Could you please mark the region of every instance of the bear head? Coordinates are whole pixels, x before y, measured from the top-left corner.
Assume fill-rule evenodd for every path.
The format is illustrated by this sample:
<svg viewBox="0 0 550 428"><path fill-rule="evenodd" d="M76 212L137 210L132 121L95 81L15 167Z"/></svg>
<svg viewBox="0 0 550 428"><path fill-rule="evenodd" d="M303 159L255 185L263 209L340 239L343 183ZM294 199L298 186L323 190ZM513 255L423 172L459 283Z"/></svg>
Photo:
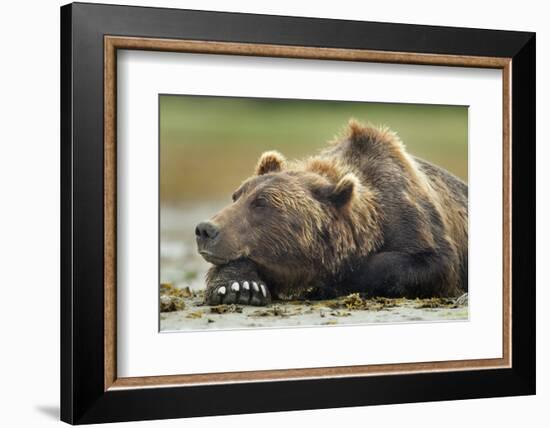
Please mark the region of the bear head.
<svg viewBox="0 0 550 428"><path fill-rule="evenodd" d="M223 209L209 220L198 224L195 231L199 252L205 260L216 265L222 265L238 259L247 259L253 262L265 273L281 282L307 281L309 277L318 277L321 270L334 274L345 261L355 256L360 256L373 248L378 240L374 196L360 181L355 173L343 170L335 164L316 159L289 165L280 153L271 151L263 154L256 167L254 175L245 180L233 194L233 203Z"/></svg>

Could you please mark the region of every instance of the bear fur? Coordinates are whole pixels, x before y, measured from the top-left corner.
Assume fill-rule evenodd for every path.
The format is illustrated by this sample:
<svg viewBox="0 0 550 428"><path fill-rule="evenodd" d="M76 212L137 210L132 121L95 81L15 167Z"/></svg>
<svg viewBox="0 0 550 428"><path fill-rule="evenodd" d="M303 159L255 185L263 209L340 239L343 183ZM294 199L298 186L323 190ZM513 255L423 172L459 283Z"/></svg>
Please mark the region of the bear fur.
<svg viewBox="0 0 550 428"><path fill-rule="evenodd" d="M367 125L351 120L344 135L333 142L318 155L299 161L289 162L278 152L267 152L262 155L252 176L244 181L233 195L233 203L196 228L198 249L205 259L214 264L207 275L206 302L210 304L231 303L262 305L270 303L271 299L330 298L354 292L369 296L406 297L456 297L468 291L468 188L466 184L445 170L408 154L398 136L388 129Z"/></svg>

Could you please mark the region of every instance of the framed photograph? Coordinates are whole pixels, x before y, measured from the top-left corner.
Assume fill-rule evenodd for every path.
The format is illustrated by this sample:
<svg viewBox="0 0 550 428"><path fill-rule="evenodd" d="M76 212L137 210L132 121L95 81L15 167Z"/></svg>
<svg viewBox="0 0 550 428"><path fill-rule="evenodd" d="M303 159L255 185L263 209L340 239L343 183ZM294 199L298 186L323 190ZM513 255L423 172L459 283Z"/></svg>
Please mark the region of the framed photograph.
<svg viewBox="0 0 550 428"><path fill-rule="evenodd" d="M75 3L61 7L61 260L61 420L75 424L535 394L535 37L533 33Z"/></svg>

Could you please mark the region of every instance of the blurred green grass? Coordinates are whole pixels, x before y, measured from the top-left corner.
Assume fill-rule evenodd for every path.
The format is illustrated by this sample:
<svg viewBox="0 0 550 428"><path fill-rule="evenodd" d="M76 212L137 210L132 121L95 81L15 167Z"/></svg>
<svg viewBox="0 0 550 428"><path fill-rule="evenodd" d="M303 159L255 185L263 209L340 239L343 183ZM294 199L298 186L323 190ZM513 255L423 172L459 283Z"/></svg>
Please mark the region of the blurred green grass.
<svg viewBox="0 0 550 428"><path fill-rule="evenodd" d="M377 125L385 125L397 132L411 153L443 167L466 181L468 173L468 108L460 106L420 105L326 101L238 98L177 95L160 95L160 199L164 203L203 201L225 198L229 201L232 191L251 173L261 153L267 150L278 150L291 160L314 154L326 146L326 142L342 131L350 117Z"/></svg>

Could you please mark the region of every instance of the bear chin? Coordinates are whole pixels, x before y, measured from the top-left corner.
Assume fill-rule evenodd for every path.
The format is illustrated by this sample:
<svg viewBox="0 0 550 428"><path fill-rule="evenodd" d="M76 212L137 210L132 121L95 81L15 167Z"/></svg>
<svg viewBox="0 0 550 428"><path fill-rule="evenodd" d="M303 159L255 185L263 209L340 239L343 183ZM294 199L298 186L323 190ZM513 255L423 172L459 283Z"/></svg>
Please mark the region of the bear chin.
<svg viewBox="0 0 550 428"><path fill-rule="evenodd" d="M216 266L222 266L227 264L231 262L233 260L226 259L218 256L210 252L206 251L199 251L200 255L202 256L204 260Z"/></svg>

